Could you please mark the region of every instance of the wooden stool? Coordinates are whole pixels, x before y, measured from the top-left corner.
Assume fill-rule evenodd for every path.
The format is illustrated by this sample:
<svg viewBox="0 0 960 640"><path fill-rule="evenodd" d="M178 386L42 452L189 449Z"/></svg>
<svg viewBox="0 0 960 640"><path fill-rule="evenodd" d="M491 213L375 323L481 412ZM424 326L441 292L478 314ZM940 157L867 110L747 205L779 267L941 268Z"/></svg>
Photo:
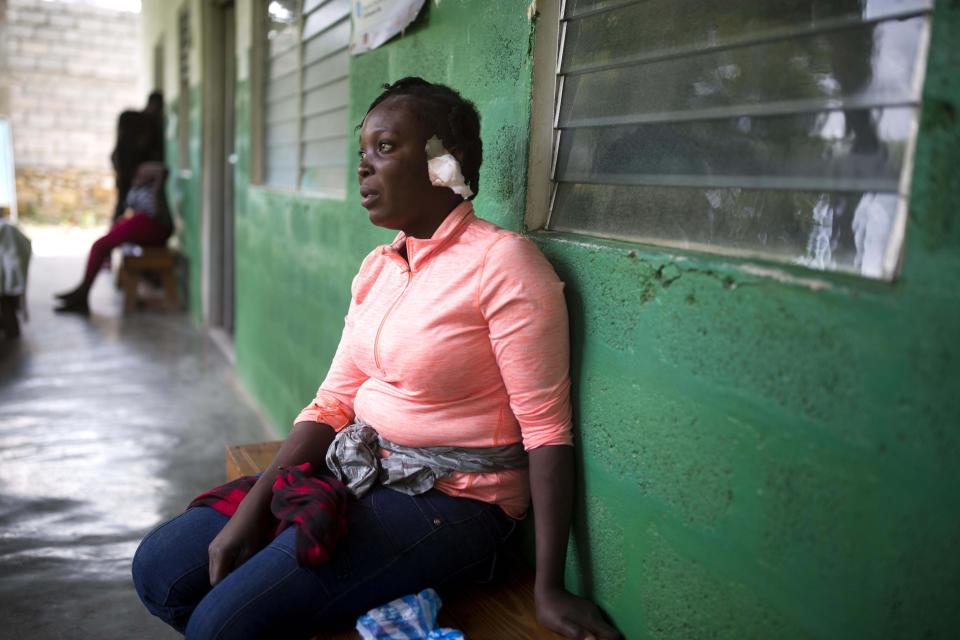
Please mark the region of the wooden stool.
<svg viewBox="0 0 960 640"><path fill-rule="evenodd" d="M502 580L493 584L465 586L456 591L441 590L442 605L437 621L441 627L458 628L470 640L552 640L563 638L538 624L536 619L533 592L535 574L518 559L505 557L500 560L510 564ZM226 473L228 481L243 476L262 472L272 462L283 441L274 441L226 447ZM318 635L313 640L359 640L359 633L352 629Z"/></svg>
<svg viewBox="0 0 960 640"><path fill-rule="evenodd" d="M134 245L123 245L122 250L122 260L118 276L118 283L123 292L123 310L125 314L135 310L137 303L138 288L142 277L147 272L153 272L160 278L164 291L164 306L172 312L181 308L179 293L174 275L174 268L178 257L175 252L165 247L141 247Z"/></svg>

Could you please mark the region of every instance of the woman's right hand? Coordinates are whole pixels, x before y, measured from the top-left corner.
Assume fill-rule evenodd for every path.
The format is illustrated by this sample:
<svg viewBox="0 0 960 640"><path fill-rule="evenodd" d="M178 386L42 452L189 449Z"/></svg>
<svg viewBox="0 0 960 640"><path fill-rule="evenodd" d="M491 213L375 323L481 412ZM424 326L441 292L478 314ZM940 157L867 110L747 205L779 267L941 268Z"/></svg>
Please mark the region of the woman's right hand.
<svg viewBox="0 0 960 640"><path fill-rule="evenodd" d="M275 522L271 526L249 521L238 512L224 527L208 546L209 564L209 577L211 586L215 586L230 573L249 559L269 543Z"/></svg>
<svg viewBox="0 0 960 640"><path fill-rule="evenodd" d="M210 584L214 586L267 545L271 540L278 524L271 512L274 482L279 468L284 466L291 467L308 461L316 468L321 468L324 463L326 452L335 435L333 428L323 423L301 422L296 424L274 459L242 501L235 513L208 547Z"/></svg>

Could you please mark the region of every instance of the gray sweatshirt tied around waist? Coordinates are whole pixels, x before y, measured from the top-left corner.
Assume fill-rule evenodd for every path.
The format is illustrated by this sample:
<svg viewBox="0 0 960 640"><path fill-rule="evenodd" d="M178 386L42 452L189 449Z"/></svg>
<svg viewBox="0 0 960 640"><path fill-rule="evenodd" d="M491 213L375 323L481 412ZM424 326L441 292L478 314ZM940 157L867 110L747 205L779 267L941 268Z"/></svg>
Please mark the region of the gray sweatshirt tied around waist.
<svg viewBox="0 0 960 640"><path fill-rule="evenodd" d="M340 480L355 497L361 497L377 482L407 495L418 495L430 490L438 480L454 472L479 473L527 467L527 455L521 443L491 447L409 447L393 443L380 436L372 426L357 418L353 424L347 426L337 434L327 453L326 463L331 472ZM386 457L380 457L380 450L388 452Z"/></svg>

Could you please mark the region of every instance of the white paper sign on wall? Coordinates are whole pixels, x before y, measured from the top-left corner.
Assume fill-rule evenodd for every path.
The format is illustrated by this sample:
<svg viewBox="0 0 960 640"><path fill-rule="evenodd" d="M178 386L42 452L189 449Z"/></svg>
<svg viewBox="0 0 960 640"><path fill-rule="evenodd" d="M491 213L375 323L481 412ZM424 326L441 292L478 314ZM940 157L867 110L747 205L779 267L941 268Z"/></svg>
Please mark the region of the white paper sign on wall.
<svg viewBox="0 0 960 640"><path fill-rule="evenodd" d="M353 25L350 48L351 54L356 55L376 48L404 30L417 16L426 0L354 0L352 4L352 17Z"/></svg>

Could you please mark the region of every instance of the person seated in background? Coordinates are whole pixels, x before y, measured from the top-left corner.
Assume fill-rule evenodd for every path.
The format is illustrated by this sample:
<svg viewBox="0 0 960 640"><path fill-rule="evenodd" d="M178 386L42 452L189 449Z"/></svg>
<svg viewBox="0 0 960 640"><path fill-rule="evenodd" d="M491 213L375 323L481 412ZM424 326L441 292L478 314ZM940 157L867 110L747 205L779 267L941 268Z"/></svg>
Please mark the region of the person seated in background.
<svg viewBox="0 0 960 640"><path fill-rule="evenodd" d="M130 243L142 246L165 246L174 226L165 200L164 187L168 171L162 163L148 162L138 166L131 188L126 196L124 211L111 228L109 232L94 242L89 252L83 279L77 287L67 292L55 294L62 304L54 311L89 314L88 298L90 289L101 266L109 257L111 251L122 244Z"/></svg>
<svg viewBox="0 0 960 640"><path fill-rule="evenodd" d="M120 219L126 207L126 195L134 184L137 168L145 162L164 162L163 97L162 92L154 91L149 95L146 107L142 111L130 110L122 112L118 118L116 144L110 157L116 178L117 199L113 216L113 223Z"/></svg>

